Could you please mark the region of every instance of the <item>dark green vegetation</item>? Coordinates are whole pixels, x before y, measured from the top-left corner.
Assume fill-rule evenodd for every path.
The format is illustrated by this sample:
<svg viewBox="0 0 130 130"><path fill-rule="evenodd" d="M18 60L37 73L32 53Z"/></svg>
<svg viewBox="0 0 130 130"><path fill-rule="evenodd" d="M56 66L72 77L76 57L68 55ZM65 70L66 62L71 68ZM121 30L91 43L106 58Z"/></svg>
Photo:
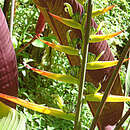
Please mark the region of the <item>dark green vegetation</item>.
<svg viewBox="0 0 130 130"><path fill-rule="evenodd" d="M32 65L38 68L46 70L57 73L66 73L70 74L75 75L76 68L71 68L67 59L66 56L62 53L57 52L50 48L46 46L40 49L31 45L23 51L17 55L19 75L19 97L36 103L58 108L56 101L56 95L59 95L64 101L65 106L64 110L67 112L73 112L76 104L77 90L74 86L66 83L59 82L45 78L31 71L26 69L22 64L24 60L30 60L32 59L36 62L32 62ZM101 1L94 1L94 9L102 8L112 4L118 5L111 11L102 16L99 16L96 20L99 24L99 21L104 21L104 26L102 29L104 33L112 32L116 31L125 30L127 31L119 36L108 41L114 55L118 58L128 38L129 30L128 24L129 22L128 11L129 9L128 2L124 0L114 1L112 3L106 0ZM25 44L30 41L35 34L35 28L38 17L38 11L32 2L26 0L24 1L20 0L15 4L19 7L16 9L15 16L13 36L13 42L16 52ZM31 129L40 130L46 128L49 130L54 129L58 130L59 129L68 130L73 128L73 122L60 119L56 119L56 118L41 114L18 106L17 109L24 112L27 118L27 122L31 127ZM82 117L84 129L86 126L89 128L91 123L92 117L91 113L88 108L85 104L82 111ZM48 24L46 24L46 28L44 32L43 31L43 36L47 37L51 41L56 39L51 30ZM125 82L126 65L125 67L124 65L120 73L122 82L122 87ZM125 123L124 126L126 126L128 122Z"/></svg>

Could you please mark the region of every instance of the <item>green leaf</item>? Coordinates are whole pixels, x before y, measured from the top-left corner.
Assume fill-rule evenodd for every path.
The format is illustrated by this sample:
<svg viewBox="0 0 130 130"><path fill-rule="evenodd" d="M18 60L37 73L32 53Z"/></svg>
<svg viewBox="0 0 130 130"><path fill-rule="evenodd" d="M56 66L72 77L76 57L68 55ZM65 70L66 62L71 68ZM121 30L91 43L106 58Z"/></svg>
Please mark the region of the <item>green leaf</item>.
<svg viewBox="0 0 130 130"><path fill-rule="evenodd" d="M3 103L1 101L0 103L0 130L27 130L26 125L26 120L23 114L22 113L18 113L15 109L11 108Z"/></svg>
<svg viewBox="0 0 130 130"><path fill-rule="evenodd" d="M86 88L86 94L96 94L101 88L101 84L99 82L99 87L97 89L93 83L87 82L85 86Z"/></svg>
<svg viewBox="0 0 130 130"><path fill-rule="evenodd" d="M36 47L43 48L45 48L45 44L43 44L40 40L36 39L36 40L32 42L32 45Z"/></svg>
<svg viewBox="0 0 130 130"><path fill-rule="evenodd" d="M63 110L64 105L64 101L63 100L59 95L55 94L52 95L52 96L54 100L55 104L56 104L60 107L59 108Z"/></svg>
<svg viewBox="0 0 130 130"><path fill-rule="evenodd" d="M102 51L95 59L95 61L98 61L102 55L103 55L105 51Z"/></svg>
<svg viewBox="0 0 130 130"><path fill-rule="evenodd" d="M104 24L104 21L102 21L98 26L94 33L96 34L97 33L100 31Z"/></svg>
<svg viewBox="0 0 130 130"><path fill-rule="evenodd" d="M87 62L91 62L95 61L96 55L94 53L88 52L88 57Z"/></svg>
<svg viewBox="0 0 130 130"><path fill-rule="evenodd" d="M97 89L94 85L93 83L89 82L88 81L85 85L86 91L85 89L86 94L95 94L95 93Z"/></svg>

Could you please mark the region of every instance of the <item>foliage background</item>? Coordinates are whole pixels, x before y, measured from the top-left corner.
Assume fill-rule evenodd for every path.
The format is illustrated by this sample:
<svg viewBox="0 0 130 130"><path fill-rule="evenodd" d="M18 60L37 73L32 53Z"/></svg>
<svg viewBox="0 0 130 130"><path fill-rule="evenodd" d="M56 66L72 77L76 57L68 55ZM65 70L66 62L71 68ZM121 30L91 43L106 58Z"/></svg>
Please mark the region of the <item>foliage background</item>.
<svg viewBox="0 0 130 130"><path fill-rule="evenodd" d="M46 105L47 106L59 108L55 100L55 95L59 95L64 101L65 107L65 111L69 112L73 112L76 104L77 93L77 89L75 89L75 86L66 83L60 82L45 78L30 71L25 68L22 64L23 61L32 59L35 61L31 63L35 67L57 73L69 73L73 75L74 72L69 64L68 60L64 54L55 51L45 45L41 48L38 48L32 45L31 45L22 52L17 55L18 68L19 74L19 97L26 100L40 104ZM114 1L106 0L93 0L93 10L99 9L111 5L115 5L115 7L110 11L101 16L99 16L95 19L98 24L104 20L104 25L102 29L103 33L107 34L108 33L117 32L121 30L126 30L121 35L110 40L108 42L115 57L117 59L119 58L123 48L128 40L130 32L129 19L130 2L127 0L112 0ZM20 49L23 45L30 41L35 34L35 29L37 21L39 14L38 10L31 0L17 0L16 3L14 23L13 37L12 39L14 47L16 51ZM52 130L68 130L73 128L73 122L60 119L38 113L20 106L17 106L17 110L23 112L26 116L27 120L27 124L31 127L32 130L39 130L43 129ZM89 128L93 117L87 105L83 105L82 116L83 125L84 129ZM54 36L52 31L48 24L46 23L45 29L42 35L49 40L56 40L55 36ZM122 80L122 86L124 86L127 66L127 64L124 64L120 72L121 82ZM3 1L0 1L0 7L3 7ZM128 119L124 124L124 127L126 127L128 123ZM128 105L125 106L128 107Z"/></svg>

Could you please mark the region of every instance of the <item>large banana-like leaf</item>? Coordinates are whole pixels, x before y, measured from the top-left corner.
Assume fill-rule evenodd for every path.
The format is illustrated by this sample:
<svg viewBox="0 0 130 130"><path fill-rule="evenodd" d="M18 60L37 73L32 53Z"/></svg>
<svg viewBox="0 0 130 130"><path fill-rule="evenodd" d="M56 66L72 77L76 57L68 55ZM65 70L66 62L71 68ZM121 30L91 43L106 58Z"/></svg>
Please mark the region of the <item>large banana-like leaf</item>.
<svg viewBox="0 0 130 130"><path fill-rule="evenodd" d="M35 32L37 36L44 31L45 25L45 20L43 15L40 11L40 13L36 26Z"/></svg>
<svg viewBox="0 0 130 130"><path fill-rule="evenodd" d="M12 44L9 31L8 26L6 22L6 20L2 11L2 9L0 9L0 92L4 93L8 94L7 93L14 96L17 96L18 84L17 73L17 69L16 65L17 67L16 61L15 52L13 48L13 44ZM7 102L3 102L5 103L14 108L15 108L15 104L5 101ZM1 98L0 100L1 102Z"/></svg>
<svg viewBox="0 0 130 130"><path fill-rule="evenodd" d="M8 106L1 102L0 103L0 130L27 130L26 125L26 120L23 114L21 113L19 113L14 109Z"/></svg>
<svg viewBox="0 0 130 130"><path fill-rule="evenodd" d="M79 53L78 49L73 48L69 46L59 45L56 44L52 42L52 43L41 39L39 38L38 38L40 41L55 49L56 50L57 50L61 52L63 52L70 55L79 55Z"/></svg>
<svg viewBox="0 0 130 130"><path fill-rule="evenodd" d="M77 84L79 84L79 80L76 78L70 75L60 74L53 73L45 71L40 70L32 67L26 64L24 65L29 69L33 70L35 72L48 78L60 81L68 83Z"/></svg>
<svg viewBox="0 0 130 130"><path fill-rule="evenodd" d="M15 97L0 93L0 97L7 100L15 103L25 107L39 112L50 115L63 119L70 120L74 120L74 114L72 113L66 113L64 112L60 109L53 108L44 106L29 102L30 101L23 100L19 98ZM17 129L20 130L25 130L23 129ZM22 126L21 128L23 128ZM2 128L1 130L3 130ZM13 130L15 130L14 128Z"/></svg>

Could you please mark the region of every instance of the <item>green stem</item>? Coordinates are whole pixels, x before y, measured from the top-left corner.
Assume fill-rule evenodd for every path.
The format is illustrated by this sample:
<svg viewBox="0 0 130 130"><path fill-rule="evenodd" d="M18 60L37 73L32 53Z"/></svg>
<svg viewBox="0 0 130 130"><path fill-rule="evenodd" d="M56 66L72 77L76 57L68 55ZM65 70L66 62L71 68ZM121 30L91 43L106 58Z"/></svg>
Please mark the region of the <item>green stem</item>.
<svg viewBox="0 0 130 130"><path fill-rule="evenodd" d="M117 124L114 130L119 130L121 126L128 117L129 117L130 113L130 109L129 109L119 122Z"/></svg>
<svg viewBox="0 0 130 130"><path fill-rule="evenodd" d="M89 43L88 44L89 40L89 35L91 24L92 7L91 1L92 0L89 0L88 3L88 7L87 14L88 12L87 21L87 26L85 25L84 29L84 33L81 35L85 36L83 38L84 44L83 42L84 46L83 53L83 58L81 68L81 72L80 83L79 88L78 99L76 108L76 112L75 121L74 130L78 130L81 129L80 123L80 119L81 109L82 103L83 91L85 79L86 67L88 51Z"/></svg>
<svg viewBox="0 0 130 130"><path fill-rule="evenodd" d="M114 71L108 83L107 87L105 91L101 102L96 112L95 118L93 120L92 124L90 128L90 130L94 130L95 127L97 123L98 119L102 112L105 105L106 100L108 96L109 95L111 90L118 75L119 70L127 53L130 47L130 40L129 40L123 51L120 59L115 70Z"/></svg>

